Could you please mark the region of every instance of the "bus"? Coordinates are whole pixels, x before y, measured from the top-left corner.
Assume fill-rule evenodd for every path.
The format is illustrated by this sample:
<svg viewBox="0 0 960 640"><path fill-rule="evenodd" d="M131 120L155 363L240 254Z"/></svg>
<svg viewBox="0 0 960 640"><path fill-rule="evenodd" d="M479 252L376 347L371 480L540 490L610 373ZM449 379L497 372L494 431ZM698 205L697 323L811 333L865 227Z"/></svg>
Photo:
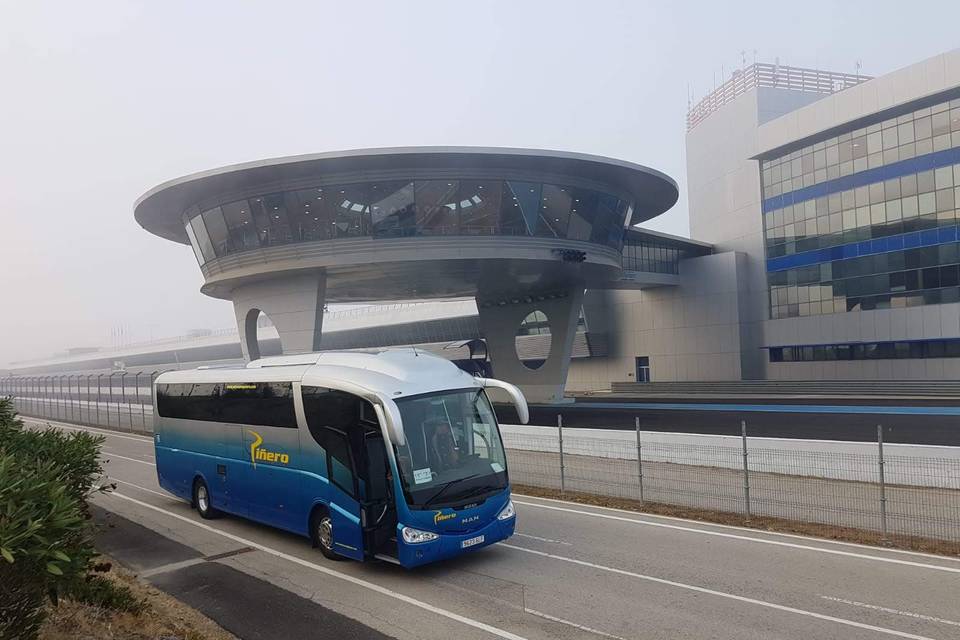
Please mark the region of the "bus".
<svg viewBox="0 0 960 640"><path fill-rule="evenodd" d="M156 470L161 488L191 503L204 519L227 512L307 537L328 559L385 560L408 568L474 551L512 536L516 521L506 457L497 420L486 390L495 389L509 397L523 424L530 418L521 390L505 381L471 376L447 360L415 349L386 349L363 352L329 352L265 358L234 367L211 367L162 373L154 384Z"/></svg>

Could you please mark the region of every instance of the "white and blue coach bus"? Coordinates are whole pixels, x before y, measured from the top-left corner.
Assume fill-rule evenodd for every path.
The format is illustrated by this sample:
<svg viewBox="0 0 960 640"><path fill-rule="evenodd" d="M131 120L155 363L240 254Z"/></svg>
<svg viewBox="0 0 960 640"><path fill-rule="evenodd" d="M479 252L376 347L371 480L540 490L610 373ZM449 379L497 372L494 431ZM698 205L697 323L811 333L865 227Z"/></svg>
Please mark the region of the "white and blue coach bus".
<svg viewBox="0 0 960 640"><path fill-rule="evenodd" d="M523 423L529 418L525 398L515 386L497 380L473 377L442 358L411 349L390 349L366 352L330 352L260 359L234 368L215 367L165 373L157 378L154 389L156 462L160 486L173 494L191 502L205 519L224 511L309 537L327 558L382 559L410 567L454 556L506 539L514 533L516 516L511 499L507 463L496 418L485 389L496 387L510 396Z"/></svg>

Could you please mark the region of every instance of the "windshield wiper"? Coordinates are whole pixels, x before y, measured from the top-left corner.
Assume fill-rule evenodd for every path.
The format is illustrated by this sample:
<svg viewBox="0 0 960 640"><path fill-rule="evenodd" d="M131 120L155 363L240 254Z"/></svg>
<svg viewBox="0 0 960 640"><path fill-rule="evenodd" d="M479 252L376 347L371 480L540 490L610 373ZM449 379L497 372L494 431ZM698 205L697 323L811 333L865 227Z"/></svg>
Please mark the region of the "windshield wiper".
<svg viewBox="0 0 960 640"><path fill-rule="evenodd" d="M481 486L475 487L469 490L465 493L458 496L458 499L464 499L478 496L489 491L501 490L505 487L499 487L492 485L483 485Z"/></svg>
<svg viewBox="0 0 960 640"><path fill-rule="evenodd" d="M438 499L451 487L461 482L478 477L481 474L473 474L459 479L453 480L443 485L436 493L423 503L423 507L427 508Z"/></svg>

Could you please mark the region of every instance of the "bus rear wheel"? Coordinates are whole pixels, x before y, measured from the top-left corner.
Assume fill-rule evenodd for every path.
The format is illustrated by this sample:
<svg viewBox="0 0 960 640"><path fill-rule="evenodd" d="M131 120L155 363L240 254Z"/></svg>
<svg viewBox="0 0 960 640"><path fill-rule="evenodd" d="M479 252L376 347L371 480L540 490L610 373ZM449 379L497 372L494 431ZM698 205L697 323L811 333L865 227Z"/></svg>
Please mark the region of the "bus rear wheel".
<svg viewBox="0 0 960 640"><path fill-rule="evenodd" d="M209 490L204 480L199 478L194 482L193 493L193 503L201 517L205 519L211 519L218 516L219 512L212 507L212 502Z"/></svg>
<svg viewBox="0 0 960 640"><path fill-rule="evenodd" d="M311 536L314 546L318 547L323 555L330 560L340 560L343 558L334 551L333 532L333 524L329 514L322 510L318 509L313 515L311 519Z"/></svg>

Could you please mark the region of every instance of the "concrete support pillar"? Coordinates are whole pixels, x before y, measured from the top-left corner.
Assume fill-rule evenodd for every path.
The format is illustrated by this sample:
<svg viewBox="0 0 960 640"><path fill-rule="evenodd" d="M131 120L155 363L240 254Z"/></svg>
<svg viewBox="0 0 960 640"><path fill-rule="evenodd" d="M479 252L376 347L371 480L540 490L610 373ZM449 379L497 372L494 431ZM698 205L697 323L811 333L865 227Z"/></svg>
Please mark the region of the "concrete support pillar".
<svg viewBox="0 0 960 640"><path fill-rule="evenodd" d="M489 356L495 377L515 384L521 388L530 403L554 403L562 401L584 290L580 288L566 291L563 296L539 301L500 304L481 299L477 301L481 333L486 340ZM539 369L528 369L518 357L515 344L516 335L521 323L529 313L540 310L547 316L551 332L550 354Z"/></svg>
<svg viewBox="0 0 960 640"><path fill-rule="evenodd" d="M244 356L248 361L261 357L257 339L257 319L261 311L268 316L278 332L283 354L307 353L319 350L326 290L326 274L319 272L307 275L266 280L245 284L233 290L232 297Z"/></svg>

